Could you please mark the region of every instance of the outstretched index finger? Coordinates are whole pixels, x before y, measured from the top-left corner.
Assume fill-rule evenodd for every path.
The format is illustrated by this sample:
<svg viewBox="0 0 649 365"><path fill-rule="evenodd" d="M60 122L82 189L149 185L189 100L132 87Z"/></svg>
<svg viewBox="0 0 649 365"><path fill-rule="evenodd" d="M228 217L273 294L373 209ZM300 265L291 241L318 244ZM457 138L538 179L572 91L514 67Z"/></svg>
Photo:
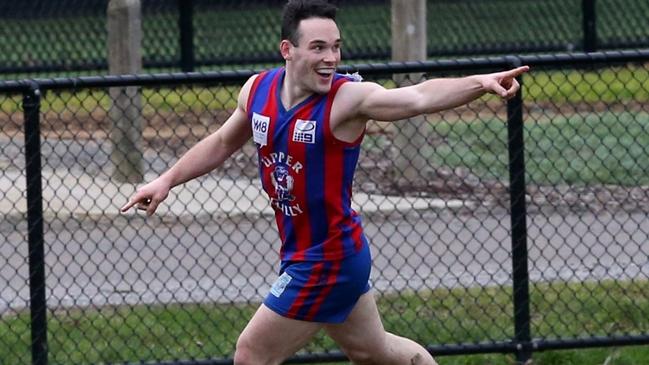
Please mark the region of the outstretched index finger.
<svg viewBox="0 0 649 365"><path fill-rule="evenodd" d="M141 198L139 198L137 194L131 198L120 210L122 212L126 212L141 200L144 200Z"/></svg>
<svg viewBox="0 0 649 365"><path fill-rule="evenodd" d="M507 77L515 78L519 76L524 73L529 71L529 66L521 66L504 72L504 76Z"/></svg>

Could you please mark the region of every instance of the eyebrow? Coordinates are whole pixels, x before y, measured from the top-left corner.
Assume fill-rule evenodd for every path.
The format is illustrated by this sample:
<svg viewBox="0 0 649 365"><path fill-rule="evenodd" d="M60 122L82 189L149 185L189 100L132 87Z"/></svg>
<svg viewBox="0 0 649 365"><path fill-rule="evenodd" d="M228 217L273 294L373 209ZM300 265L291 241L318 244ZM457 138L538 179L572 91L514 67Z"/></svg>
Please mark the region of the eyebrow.
<svg viewBox="0 0 649 365"><path fill-rule="evenodd" d="M317 39L315 40L313 40L308 43L310 45L318 45L327 44L327 42L323 40ZM332 43L336 44L340 44L343 43L343 40L339 38Z"/></svg>

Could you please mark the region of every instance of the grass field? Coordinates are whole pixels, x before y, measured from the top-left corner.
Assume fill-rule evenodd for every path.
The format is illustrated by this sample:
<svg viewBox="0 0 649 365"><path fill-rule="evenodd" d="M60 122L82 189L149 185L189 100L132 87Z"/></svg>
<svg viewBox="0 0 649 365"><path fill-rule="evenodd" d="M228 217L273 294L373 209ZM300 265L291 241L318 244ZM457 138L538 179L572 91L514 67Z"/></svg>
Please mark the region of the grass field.
<svg viewBox="0 0 649 365"><path fill-rule="evenodd" d="M237 336L253 312L256 305L177 304L162 306L157 305L126 307L82 308L56 311L49 314L50 364L94 364L129 361L221 357L231 356ZM379 305L387 330L413 338L424 344L449 344L507 340L513 333L511 287L489 287L485 288L445 288L415 293L410 292L379 297ZM531 285L532 337L549 339L645 333L649 330L649 298L645 295L649 289L647 281L616 282L607 281L596 283L548 283ZM534 355L535 365L611 365L642 364L649 356L649 347L617 347L607 348L539 352ZM3 317L0 321L0 356L7 364L26 363L29 358L29 317L26 313ZM485 355L439 357L440 365L473 365L512 364L513 355ZM309 352L336 349L330 339L320 336L308 348Z"/></svg>
<svg viewBox="0 0 649 365"><path fill-rule="evenodd" d="M604 112L599 113L558 116L525 122L524 132L527 181L532 184L548 185L563 184L593 185L600 184L635 186L649 184L649 163L645 157L649 150L649 113ZM501 119L479 122L436 123L433 130L444 140L443 144L431 148L430 157L433 166L464 166L483 176L498 177L508 177L507 130Z"/></svg>
<svg viewBox="0 0 649 365"><path fill-rule="evenodd" d="M530 74L523 77L523 98L526 103L552 103L560 106L577 104L602 102L607 103L645 103L649 101L649 68L629 65L624 67L614 67L595 70L532 70ZM240 87L236 86L210 88L196 87L170 89L164 88L143 90L143 98L145 105L153 110L179 111L192 110L196 112L218 109L231 109L235 106ZM64 91L48 93L44 99L43 111L61 112L66 111L75 112L90 111L96 108L107 110L110 105L110 98L104 90L82 91L72 93ZM0 94L0 112L13 113L20 110L21 97ZM390 89L396 85L390 80L376 80ZM439 77L433 74L429 77Z"/></svg>
<svg viewBox="0 0 649 365"><path fill-rule="evenodd" d="M579 49L583 36L581 28L581 2L556 0L542 1L448 1L430 0L427 5L428 23L428 50L437 52L441 51L448 55L469 50L508 45L532 45L570 50ZM0 65L37 65L51 62L62 65L103 61L106 56L106 19L103 9L97 9L97 16L71 16L52 19L36 17L31 19L3 19L0 23ZM280 9L258 6L223 8L198 6L195 12L195 53L198 60L222 57L253 58L260 55L277 53ZM344 49L348 57L361 53L389 53L391 39L389 2L374 4L342 6L338 18L345 43ZM610 0L597 2L597 33L601 43L625 41L643 41L649 37L649 22L646 16L649 6L644 0ZM172 61L179 59L178 24L175 13L143 13L143 55L147 60Z"/></svg>

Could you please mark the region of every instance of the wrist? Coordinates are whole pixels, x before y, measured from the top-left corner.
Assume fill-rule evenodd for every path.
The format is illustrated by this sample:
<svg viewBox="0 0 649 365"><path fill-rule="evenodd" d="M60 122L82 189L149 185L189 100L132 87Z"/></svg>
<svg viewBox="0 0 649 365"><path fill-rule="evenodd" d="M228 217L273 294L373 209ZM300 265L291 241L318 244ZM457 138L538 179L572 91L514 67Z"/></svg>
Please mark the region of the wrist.
<svg viewBox="0 0 649 365"><path fill-rule="evenodd" d="M489 92L489 89L485 81L485 79L484 75L479 74L477 75L467 76L471 79L472 83L472 88L477 91L481 93L485 93Z"/></svg>
<svg viewBox="0 0 649 365"><path fill-rule="evenodd" d="M174 177L173 171L169 170L163 174L158 178L158 181L162 184L166 186L167 190L171 190L173 187L177 185L176 180Z"/></svg>

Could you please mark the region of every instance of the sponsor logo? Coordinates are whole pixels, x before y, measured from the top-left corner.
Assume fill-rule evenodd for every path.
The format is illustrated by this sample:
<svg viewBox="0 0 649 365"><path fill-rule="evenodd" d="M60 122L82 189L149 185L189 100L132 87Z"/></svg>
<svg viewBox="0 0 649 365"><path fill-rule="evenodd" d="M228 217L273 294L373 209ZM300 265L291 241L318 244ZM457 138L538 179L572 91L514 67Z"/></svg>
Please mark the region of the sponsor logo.
<svg viewBox="0 0 649 365"><path fill-rule="evenodd" d="M259 145L264 146L268 144L268 134L270 122L270 117L269 117L253 112L252 121L251 120L253 135L253 141Z"/></svg>
<svg viewBox="0 0 649 365"><path fill-rule="evenodd" d="M305 120L297 119L296 123L294 128L292 140L295 142L314 144L315 142L316 122L311 120Z"/></svg>

